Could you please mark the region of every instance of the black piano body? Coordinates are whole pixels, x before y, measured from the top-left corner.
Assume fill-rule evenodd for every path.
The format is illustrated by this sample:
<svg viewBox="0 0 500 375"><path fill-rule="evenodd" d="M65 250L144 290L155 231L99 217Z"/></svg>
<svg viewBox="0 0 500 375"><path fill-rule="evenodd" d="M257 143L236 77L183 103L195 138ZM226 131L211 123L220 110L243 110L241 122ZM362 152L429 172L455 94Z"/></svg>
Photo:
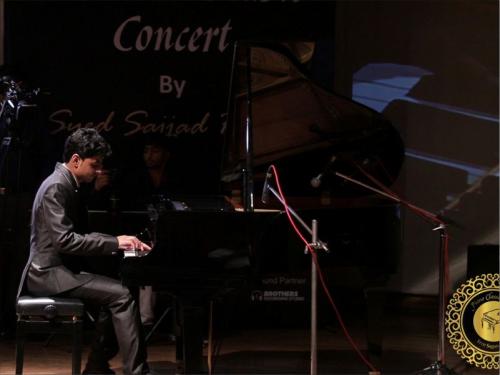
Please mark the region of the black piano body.
<svg viewBox="0 0 500 375"><path fill-rule="evenodd" d="M203 339L206 332L207 308L210 301L220 301L223 307L226 295L239 294L239 299L247 302L247 320L260 319L259 313L264 314L263 303L287 309L290 314L299 314L302 321L308 320L310 257L304 253L304 247L290 228L285 214L279 211L257 212L187 210L183 211L167 211L160 216L156 226L156 242L152 251L147 256L126 258L121 261L120 275L124 284L131 286L152 285L154 290L171 295L176 302L178 335L177 350L177 359L186 373L196 373L205 371L203 360ZM330 286L339 284L339 280L334 277L341 270L341 276L348 270L350 279L356 279L355 285L348 285L364 292L368 299L367 304L373 303L370 292L382 290L391 274L396 270L400 248L400 230L399 211L397 206L380 204L372 206L298 210L305 220L317 219L319 223L319 236L330 246L330 253L321 254L320 261ZM302 278L305 282L298 294L305 297L298 302L281 304L273 302L259 301L252 298L256 291L265 292L269 286L262 282L276 277L285 278ZM380 345L380 311L370 311L371 316L368 320L368 340L371 347L377 349ZM340 282L342 288L350 283ZM326 311L333 318L331 310ZM148 216L144 211L143 218ZM253 321L254 326L260 323Z"/></svg>
<svg viewBox="0 0 500 375"><path fill-rule="evenodd" d="M123 283L130 286L152 286L153 290L171 295L175 304L177 348L176 358L184 373L200 373L206 371L202 360L204 330L207 321L205 309L209 301L219 300L230 293L241 291L249 283L252 267L253 249L259 240L260 235L278 213L264 213L260 214L234 211L168 211L160 215L154 229L156 240L153 249L147 256L123 258L120 272Z"/></svg>

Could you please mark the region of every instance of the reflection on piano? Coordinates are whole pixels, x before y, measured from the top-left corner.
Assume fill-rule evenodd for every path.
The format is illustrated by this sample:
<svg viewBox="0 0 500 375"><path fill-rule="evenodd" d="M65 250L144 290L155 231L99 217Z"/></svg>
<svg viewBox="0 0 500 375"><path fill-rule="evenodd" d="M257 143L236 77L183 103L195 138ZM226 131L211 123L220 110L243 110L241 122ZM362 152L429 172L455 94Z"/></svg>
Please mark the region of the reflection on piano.
<svg viewBox="0 0 500 375"><path fill-rule="evenodd" d="M373 286L380 288L397 267L400 238L398 207L369 198L355 196L366 194L326 176L319 190L310 185L310 180L321 170L310 166L324 166L332 155L337 155L344 173L355 174L354 162L387 184L392 183L399 171L403 156L403 146L399 135L381 115L348 99L333 94L311 82L304 73L304 66L311 54L311 43L250 47L252 66L248 68L244 54L237 53L236 66L250 69L252 75L253 123L254 144L252 157L255 174L248 173L248 156L242 146L246 142L241 124L247 115L243 94L249 87L239 74L236 80L239 85L234 91L234 111L230 110L226 140L223 180L226 191L243 191L248 194L249 178L262 181L269 162L279 166L286 193L293 196L290 200L297 211L308 219L319 219L319 236L330 244L331 253L320 257L327 272L338 267L356 268L361 278L360 284L366 292ZM126 285L151 285L174 296L177 302L178 322L181 332L177 348L177 360L182 361L186 373L202 372L203 309L207 302L242 289L249 284L262 289L261 281L269 275L281 274L301 274L307 276L309 263L298 240L292 234L282 213L240 212L218 205L212 211L207 204L201 209L185 204L190 209L182 211L168 211L161 215L155 225L157 240L153 251L147 257L123 259L120 276ZM377 334L369 333L369 340L377 347ZM382 316L380 310L372 316ZM373 325L381 327L376 320Z"/></svg>

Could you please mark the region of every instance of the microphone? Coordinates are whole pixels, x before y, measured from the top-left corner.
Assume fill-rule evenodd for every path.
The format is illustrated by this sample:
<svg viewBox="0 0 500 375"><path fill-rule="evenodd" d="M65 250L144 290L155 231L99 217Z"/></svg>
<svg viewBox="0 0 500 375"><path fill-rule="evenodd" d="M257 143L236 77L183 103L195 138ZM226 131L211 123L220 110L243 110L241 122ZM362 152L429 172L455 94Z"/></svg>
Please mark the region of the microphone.
<svg viewBox="0 0 500 375"><path fill-rule="evenodd" d="M267 171L266 174L265 181L264 181L262 193L261 198L261 202L265 204L267 204L269 200L269 184L270 180L272 177L271 166L269 166Z"/></svg>
<svg viewBox="0 0 500 375"><path fill-rule="evenodd" d="M337 158L335 155L332 155L329 161L321 173L314 177L310 180L310 183L313 188L319 188L322 182L322 180L324 176L335 162Z"/></svg>

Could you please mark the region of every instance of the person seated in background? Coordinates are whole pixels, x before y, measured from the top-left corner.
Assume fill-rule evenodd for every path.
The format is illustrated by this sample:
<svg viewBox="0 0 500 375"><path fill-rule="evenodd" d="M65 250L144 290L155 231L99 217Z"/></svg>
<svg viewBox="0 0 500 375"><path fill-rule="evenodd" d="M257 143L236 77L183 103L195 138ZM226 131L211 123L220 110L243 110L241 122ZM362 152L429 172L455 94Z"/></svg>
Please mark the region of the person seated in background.
<svg viewBox="0 0 500 375"><path fill-rule="evenodd" d="M171 152L165 137L151 136L144 139L142 143L142 156L135 161L123 166L118 165L117 161L111 165L99 171L91 190L87 192L90 199L90 207L98 209L110 209L119 211L134 210L147 210L148 206L152 204L157 208L170 209L172 205L169 199L172 194L182 193L184 188L178 179L173 178L171 158Z"/></svg>
<svg viewBox="0 0 500 375"><path fill-rule="evenodd" d="M156 137L145 138L143 145L142 156L138 165L127 170L123 170L120 174L110 171L102 171L96 178L91 195L93 202L105 207L123 210L153 210L156 214L171 207L168 199L171 182L168 177L167 169L171 154L164 139ZM144 325L149 326L154 323L154 312L156 301L156 296L149 285L139 289L139 305L141 320ZM150 219L153 226L155 220ZM150 232L154 232L154 228L150 228ZM102 202L111 201L108 203Z"/></svg>
<svg viewBox="0 0 500 375"><path fill-rule="evenodd" d="M123 357L123 373L127 375L148 373L149 369L146 360L146 351L136 303L129 290L118 280L97 274L89 273L86 269L82 269L83 262L80 256L87 257L95 255L111 255L121 250L139 250L144 251L152 249L134 236L123 235L115 236L99 233L85 233L87 213L80 196L81 185L93 182L103 165L103 160L111 151L110 147L95 129L80 129L71 134L65 142L63 158L64 163L57 163L54 172L44 180L37 192L32 208L30 254L25 273L27 290L35 296L53 296L79 298L85 303L97 305L104 308L97 325L97 336L92 346L84 373L91 374L101 373L110 374L114 373L109 367L108 361L117 353L117 348L106 346L117 341Z"/></svg>
<svg viewBox="0 0 500 375"><path fill-rule="evenodd" d="M169 170L171 154L164 138L151 137L144 140L142 159L137 167L124 172L117 180L117 185L118 195L120 199L120 207L125 208L146 209L150 204L157 205L168 205L167 201L175 185L170 176ZM163 207L168 209L169 207Z"/></svg>

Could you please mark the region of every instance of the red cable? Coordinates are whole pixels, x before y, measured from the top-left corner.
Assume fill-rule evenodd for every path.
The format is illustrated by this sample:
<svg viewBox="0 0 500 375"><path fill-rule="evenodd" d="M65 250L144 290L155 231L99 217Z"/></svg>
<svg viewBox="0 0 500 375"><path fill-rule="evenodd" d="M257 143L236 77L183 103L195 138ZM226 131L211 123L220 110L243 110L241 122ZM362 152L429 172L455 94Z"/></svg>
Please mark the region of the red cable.
<svg viewBox="0 0 500 375"><path fill-rule="evenodd" d="M422 216L427 219L429 219L434 223L438 223L443 225L446 224L435 215L421 208L414 205L408 201L398 195L383 184L370 174L357 163L353 162L351 163L356 167L369 179L386 193L402 203L406 206Z"/></svg>
<svg viewBox="0 0 500 375"><path fill-rule="evenodd" d="M374 366L361 352L349 333L346 327L339 311L337 308L325 282L323 274L318 261L316 252L302 234L291 215L284 195L282 191L277 170L274 165L270 165L271 168L275 177L279 194L283 202L284 208L291 225L299 237L305 244L311 255L319 275L322 287L334 311L338 321L346 338L363 362L369 367L371 371L378 372L378 371Z"/></svg>

